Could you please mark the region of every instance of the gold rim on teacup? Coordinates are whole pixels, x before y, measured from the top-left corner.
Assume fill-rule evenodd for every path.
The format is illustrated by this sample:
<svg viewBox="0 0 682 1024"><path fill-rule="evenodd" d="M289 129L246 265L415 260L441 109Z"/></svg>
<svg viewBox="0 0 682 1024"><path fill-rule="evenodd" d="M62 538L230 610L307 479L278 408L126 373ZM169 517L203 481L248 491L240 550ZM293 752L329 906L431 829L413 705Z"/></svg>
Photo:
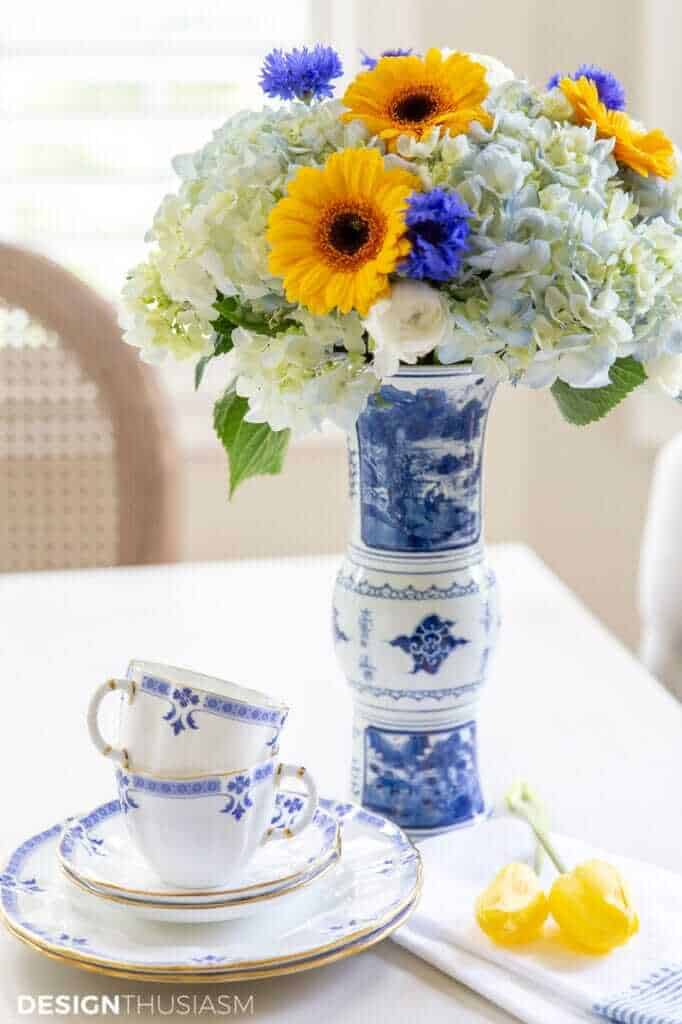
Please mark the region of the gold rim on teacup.
<svg viewBox="0 0 682 1024"><path fill-rule="evenodd" d="M178 666L166 665L140 659L131 659L128 668L128 676L137 671L143 678L148 677L177 686L190 685L192 689L204 694L221 697L246 706L254 705L289 713L290 707L284 699L235 683ZM134 679L130 679L137 689L141 685ZM239 696L234 695L233 691L238 692Z"/></svg>
<svg viewBox="0 0 682 1024"><path fill-rule="evenodd" d="M282 698L226 680L181 668L134 659L129 664L126 678L110 678L96 688L90 697L86 719L91 741L99 753L127 769L141 769L160 774L191 773L198 753L202 772L221 770L220 753L227 735L232 737L228 745L234 755L229 762L230 766L253 762L266 756L268 747L276 742L289 714L289 705ZM117 690L124 697L119 716L117 742L103 734L99 719L100 706ZM198 730L196 715L206 716L201 729L208 728L208 746L189 738ZM168 705L168 713L158 716L155 706L158 699ZM175 740L169 744L166 728ZM177 739L181 733L185 738L182 742Z"/></svg>
<svg viewBox="0 0 682 1024"><path fill-rule="evenodd" d="M167 775L136 768L132 766L125 770L130 776L139 776L156 781L165 782L177 782L184 783L205 781L213 778L221 779L240 774L247 774L259 765L267 764L275 758L279 757L279 748L277 745L268 756L248 767L243 767L221 771L209 771L187 775L175 774ZM281 763L275 773L275 777L280 775ZM304 766L297 770L304 775L306 771ZM119 766L118 770L124 772L123 766Z"/></svg>
<svg viewBox="0 0 682 1024"><path fill-rule="evenodd" d="M63 857L58 844L56 856L62 869L71 879L87 886L90 892L95 887L133 895L147 897L150 901L148 905L157 898L191 896L202 897L207 896L227 897L261 888L266 884L284 885L295 880L302 875L303 871L280 877L264 883L255 883L248 886L226 889L207 889L153 890L139 889L123 886L113 882L98 880L93 876L79 872ZM312 866L308 865L309 870L314 870L318 865L324 863L324 858L335 852L337 861L341 855L341 832L339 823L335 822L336 829L334 843ZM112 899L125 903L133 902L111 895ZM173 903L169 906L182 908L186 905L181 903ZM105 897L106 893L97 891L97 895ZM224 906L224 903L218 903L213 906ZM197 904L189 904L194 908ZM329 821L333 820L329 815Z"/></svg>
<svg viewBox="0 0 682 1024"><path fill-rule="evenodd" d="M203 903L157 902L153 900L129 899L104 892L83 880L59 858L62 871L73 885L88 895L132 909L149 909L172 912L179 911L193 911L202 912L206 910L237 908L259 902L263 902L294 893L321 879L331 868L339 862L341 855L341 843L340 832L337 825L335 844L326 854L319 868L313 868L298 882L270 892L238 899ZM194 890L186 890L176 895L204 895ZM246 891L251 886L241 890L232 890L232 892ZM205 895L215 895L212 890ZM121 890L129 893L134 890ZM290 878L297 878L294 874Z"/></svg>

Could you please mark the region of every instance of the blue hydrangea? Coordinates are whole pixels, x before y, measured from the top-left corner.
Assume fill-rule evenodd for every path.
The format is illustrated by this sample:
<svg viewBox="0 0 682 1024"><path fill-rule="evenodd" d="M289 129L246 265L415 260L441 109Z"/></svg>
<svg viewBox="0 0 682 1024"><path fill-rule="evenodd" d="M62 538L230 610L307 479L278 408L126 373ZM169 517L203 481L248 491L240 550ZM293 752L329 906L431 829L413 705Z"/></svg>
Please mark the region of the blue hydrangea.
<svg viewBox="0 0 682 1024"><path fill-rule="evenodd" d="M609 110L624 110L626 105L626 99L624 87L613 74L593 64L582 64L576 71L567 76L560 73L554 74L547 83L547 90L555 88L565 76L575 80L585 77L593 81L596 87L601 101Z"/></svg>
<svg viewBox="0 0 682 1024"><path fill-rule="evenodd" d="M407 234L412 246L410 253L400 268L401 273L409 278L442 281L451 280L459 272L462 254L467 251L470 231L469 219L472 215L471 210L457 193L439 187L427 192L415 192L410 196L405 219L408 229Z"/></svg>
<svg viewBox="0 0 682 1024"><path fill-rule="evenodd" d="M403 49L397 48L383 51L380 55L380 58L375 58L362 51L361 51L363 55L361 63L363 67L371 70L377 65L378 59L386 57L393 57L408 56L412 55L413 51L412 49Z"/></svg>
<svg viewBox="0 0 682 1024"><path fill-rule="evenodd" d="M304 47L285 52L280 49L273 49L266 57L262 65L260 83L262 89L268 96L285 100L300 99L307 101L333 96L331 81L344 73L340 58L333 48L318 44L311 49Z"/></svg>

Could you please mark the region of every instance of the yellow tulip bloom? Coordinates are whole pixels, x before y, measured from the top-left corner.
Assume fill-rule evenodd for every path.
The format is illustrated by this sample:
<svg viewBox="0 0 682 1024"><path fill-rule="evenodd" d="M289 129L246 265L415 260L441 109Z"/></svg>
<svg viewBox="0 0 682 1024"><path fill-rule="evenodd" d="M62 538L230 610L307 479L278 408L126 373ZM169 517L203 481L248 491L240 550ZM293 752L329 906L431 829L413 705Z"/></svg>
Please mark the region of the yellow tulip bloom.
<svg viewBox="0 0 682 1024"><path fill-rule="evenodd" d="M547 899L536 874L526 863L511 863L503 868L488 887L481 893L476 902L475 911L477 921L482 930L495 942L503 944L513 944L531 941L540 933L549 912Z"/></svg>
<svg viewBox="0 0 682 1024"><path fill-rule="evenodd" d="M595 859L586 862L556 879L549 894L549 908L564 936L573 944L591 953L606 953L623 944L638 931L639 924L638 917L632 906L629 893L625 883L616 868L606 862Z"/></svg>

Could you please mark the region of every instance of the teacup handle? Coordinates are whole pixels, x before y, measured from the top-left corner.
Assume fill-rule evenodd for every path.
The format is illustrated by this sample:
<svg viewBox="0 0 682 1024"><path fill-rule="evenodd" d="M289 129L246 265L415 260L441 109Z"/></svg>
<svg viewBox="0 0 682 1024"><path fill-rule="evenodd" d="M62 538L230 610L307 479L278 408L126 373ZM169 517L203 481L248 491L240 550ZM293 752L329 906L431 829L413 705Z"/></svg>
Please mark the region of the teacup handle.
<svg viewBox="0 0 682 1024"><path fill-rule="evenodd" d="M105 740L100 731L98 717L101 703L106 696L115 691L122 691L128 695L129 703L133 700L136 690L136 685L133 680L123 679L110 679L98 687L92 695L87 712L87 724L91 740L100 753L120 764L125 768L129 767L127 750L115 748Z"/></svg>
<svg viewBox="0 0 682 1024"><path fill-rule="evenodd" d="M297 779L303 784L307 797L307 805L299 818L292 827L283 829L269 828L265 835L263 842L280 839L290 839L300 833L311 821L318 805L318 793L316 784L310 773L303 767L280 763L276 771L277 790L286 779Z"/></svg>

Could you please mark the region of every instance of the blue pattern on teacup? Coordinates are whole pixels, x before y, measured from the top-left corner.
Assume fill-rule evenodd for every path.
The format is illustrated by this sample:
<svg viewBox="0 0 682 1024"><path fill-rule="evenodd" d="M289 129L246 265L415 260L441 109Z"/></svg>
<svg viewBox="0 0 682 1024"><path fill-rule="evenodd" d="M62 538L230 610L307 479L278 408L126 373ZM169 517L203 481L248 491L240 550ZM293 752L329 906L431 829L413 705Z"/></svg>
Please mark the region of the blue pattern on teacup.
<svg viewBox="0 0 682 1024"><path fill-rule="evenodd" d="M275 770L274 762L271 760L257 766L250 771L227 776L190 780L169 780L159 779L135 773L128 773L118 769L117 776L121 806L125 814L139 807L140 794L148 793L160 798L191 798L226 795L227 800L220 813L230 813L237 821L241 820L248 809L253 805L249 795L250 787L255 786L272 776ZM131 791L137 795L131 797Z"/></svg>
<svg viewBox="0 0 682 1024"><path fill-rule="evenodd" d="M228 699L205 693L202 704L201 696L189 687L174 687L166 681L157 679L150 676L144 676L141 683L142 692L162 698L171 703L171 708L162 716L169 724L175 736L179 736L188 729L197 731L200 727L197 715L201 713L207 713L233 719L270 727L275 731L266 744L274 748L277 742L288 713L286 709L264 707L233 699Z"/></svg>
<svg viewBox="0 0 682 1024"><path fill-rule="evenodd" d="M162 717L171 724L174 734L177 735L188 727L195 730L199 728L194 714L194 710L200 702L200 697L188 687L174 689L172 695L173 705L170 711ZM183 714L182 708L186 710L189 706L190 710Z"/></svg>
<svg viewBox="0 0 682 1024"><path fill-rule="evenodd" d="M253 804L250 798L249 791L251 780L248 774L235 776L228 784L228 800L221 812L225 814L229 814L239 821Z"/></svg>

